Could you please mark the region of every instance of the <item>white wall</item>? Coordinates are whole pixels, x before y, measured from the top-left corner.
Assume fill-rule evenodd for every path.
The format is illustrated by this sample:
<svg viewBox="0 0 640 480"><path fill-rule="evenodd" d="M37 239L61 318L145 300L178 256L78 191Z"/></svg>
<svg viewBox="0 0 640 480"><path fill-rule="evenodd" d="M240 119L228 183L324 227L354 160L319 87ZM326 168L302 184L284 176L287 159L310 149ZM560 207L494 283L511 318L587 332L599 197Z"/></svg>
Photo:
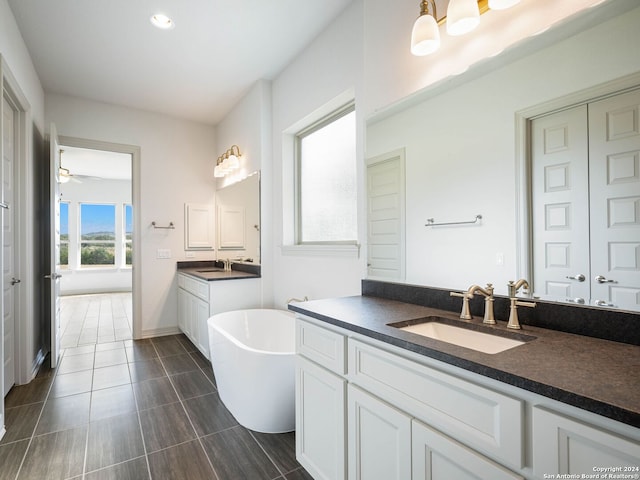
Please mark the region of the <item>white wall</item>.
<svg viewBox="0 0 640 480"><path fill-rule="evenodd" d="M219 155L234 144L238 146L242 154L240 161L241 167L238 173L217 180L217 190L238 181L255 171L260 171L260 222L261 227L259 235L260 260L262 276L261 282L262 296L260 303L266 307L271 307L271 273L273 268L272 241L273 232L271 223L272 213L272 172L271 123L272 108L271 101L271 82L261 79L253 86L216 127L216 142L219 147ZM232 252L217 255L223 258L237 255ZM249 249L244 256L256 256Z"/></svg>
<svg viewBox="0 0 640 480"><path fill-rule="evenodd" d="M27 164L19 166L20 186L16 186L16 197L27 214L22 217L24 223L20 227L20 262L15 265L21 270L15 273L22 279L19 296L21 305L16 305L16 313L17 317L15 333L19 347L16 351L16 383L21 384L30 381L39 360L44 334L44 326L41 314L42 302L40 295L42 286L40 266L41 258L37 236L40 226L46 223L36 205L37 200L36 189L38 184L33 171L43 159L44 111L44 92L25 44L18 29L13 15L6 0L0 0L0 55L29 105L27 133L28 145L26 153ZM4 401L0 398L0 433L4 427ZM0 331L0 344L4 345L3 335ZM0 353L4 359L3 348L0 345Z"/></svg>
<svg viewBox="0 0 640 480"><path fill-rule="evenodd" d="M93 203L116 204L116 237L123 234L123 205L132 203L131 181L125 180L103 179L83 179L80 184L72 181L60 185L61 199L65 202L69 202L69 239L80 238L79 225L79 203ZM79 261L74 262L72 257L79 254L79 250L71 242L69 250L69 269L63 270L63 275L60 281L60 295L69 295L108 292L118 292L131 291L132 285L132 271L130 267L123 267L116 265L112 267L94 268L77 268ZM116 255L116 263L120 259L120 255Z"/></svg>
<svg viewBox="0 0 640 480"><path fill-rule="evenodd" d="M0 0L0 53L4 58L17 82L30 103L32 120L36 128L43 134L44 130L44 92L25 44L19 31L12 12L6 0Z"/></svg>
<svg viewBox="0 0 640 480"><path fill-rule="evenodd" d="M358 160L358 178L363 179L363 126L360 105L362 91L363 55L362 45L363 35L363 0L355 0L314 42L273 80L273 206L272 217L274 242L273 287L274 305L283 308L287 299L293 297L302 298L306 296L312 299L359 294L364 262L361 257L311 256L289 256L283 254L281 247L286 240L284 232L291 226L283 223L282 211L290 208L292 152L285 132L324 105L347 92L355 93L358 128L357 150ZM359 242L364 242L363 232L364 224L360 217ZM363 199L359 197L359 204L362 209ZM266 217L263 223L270 223L270 219Z"/></svg>
<svg viewBox="0 0 640 480"><path fill-rule="evenodd" d="M506 282L516 278L516 217L515 112L640 70L640 59L636 46L640 44L640 7L632 11L456 88L451 89L370 125L367 131L367 156L373 156L401 147L406 147L407 198L407 282L460 289L475 283L493 282L499 293L506 293ZM440 229L424 227L426 219L432 217L439 221L471 220L477 214L483 214L482 227L475 226ZM496 264L496 253L504 254L504 267Z"/></svg>
<svg viewBox="0 0 640 480"><path fill-rule="evenodd" d="M137 146L141 148L140 188L141 206L134 205L134 217L139 216L142 229L134 234L140 236L141 252L134 251L134 255L141 255L142 335L149 336L177 331L177 294L175 278L176 261L186 259L184 248L184 203L214 204L215 191L213 166L216 156L215 129L210 126L157 114L60 95L46 94L46 122L55 122L60 135ZM171 259L156 259L157 249L170 249L172 254ZM150 225L153 220L162 227L173 221L176 230L157 230ZM211 252L195 252L196 258L211 258Z"/></svg>

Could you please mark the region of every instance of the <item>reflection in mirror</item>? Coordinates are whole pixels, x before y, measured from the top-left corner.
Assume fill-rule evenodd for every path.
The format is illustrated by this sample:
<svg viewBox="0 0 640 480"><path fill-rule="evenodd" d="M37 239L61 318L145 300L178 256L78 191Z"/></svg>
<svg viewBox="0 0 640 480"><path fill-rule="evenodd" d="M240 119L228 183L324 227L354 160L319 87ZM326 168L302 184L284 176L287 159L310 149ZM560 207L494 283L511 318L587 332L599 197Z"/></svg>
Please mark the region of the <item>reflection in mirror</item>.
<svg viewBox="0 0 640 480"><path fill-rule="evenodd" d="M402 149L405 154L405 252L406 262L403 276L396 281L462 291L475 284L493 283L497 295L507 295L507 282L523 277L535 282L536 295L540 287L534 280L540 273L532 271L533 259L527 255L528 239L539 233L530 229L526 198L528 181L523 161L529 154L526 139L527 119L513 121L517 113L563 99L564 107L587 102L588 98L576 99L575 93L605 85L610 89L600 96L640 85L640 60L631 39L640 41L637 25L640 20L640 6L628 8L629 2L605 2L589 11L578 28L571 22L556 26L527 43L519 45L490 60L492 68L470 69L466 74L433 86L370 117L367 122L366 151L370 159ZM615 253L623 269L639 271L640 266L640 247L628 226L618 228L620 247ZM592 293L584 295L585 304L604 303L603 308L632 309L630 297L640 298L640 283L633 279L616 298ZM636 193L625 194L631 200L618 210L621 222L640 218L639 179L626 182ZM611 272L590 266L588 271L568 271L563 277L582 274L597 286L611 290ZM480 224L424 227L430 217L444 223L473 219L478 214L483 215ZM638 172L637 155L616 163L617 175L622 175L632 163ZM571 294L555 295L555 300L574 300L583 296ZM612 250L607 247L598 257L601 261L610 258ZM590 218L583 216L572 221L587 225ZM606 278L602 283L594 280L599 274ZM537 116L555 110L537 110ZM616 8L623 3L628 6L621 12ZM613 205L608 199L603 205Z"/></svg>
<svg viewBox="0 0 640 480"><path fill-rule="evenodd" d="M563 104L555 111L530 120L529 184L530 188L530 227L532 232L531 261L534 294L554 300L640 310L640 179L639 170L640 134L637 124L637 112L640 105L640 87L623 93L611 94L605 84L605 94L570 108ZM583 96L588 98L591 94L588 90Z"/></svg>
<svg viewBox="0 0 640 480"><path fill-rule="evenodd" d="M255 172L243 180L220 189L216 193L216 204L218 259L241 259L256 264L260 264L260 172Z"/></svg>

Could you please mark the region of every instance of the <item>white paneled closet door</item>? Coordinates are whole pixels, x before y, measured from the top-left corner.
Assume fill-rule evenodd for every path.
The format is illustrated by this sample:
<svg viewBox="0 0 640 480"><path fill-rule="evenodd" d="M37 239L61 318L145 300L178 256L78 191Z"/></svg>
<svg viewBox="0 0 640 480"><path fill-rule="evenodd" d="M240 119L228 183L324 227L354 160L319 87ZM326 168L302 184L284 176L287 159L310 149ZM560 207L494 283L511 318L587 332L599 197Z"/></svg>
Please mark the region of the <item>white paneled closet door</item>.
<svg viewBox="0 0 640 480"><path fill-rule="evenodd" d="M580 106L536 119L532 123L532 207L534 272L533 277L535 293L563 299L590 299L589 242L588 141L587 118L587 106Z"/></svg>
<svg viewBox="0 0 640 480"><path fill-rule="evenodd" d="M595 305L612 306L637 310L640 306L640 90L635 90L538 118L532 121L532 209L534 269L533 281L535 293L563 300L581 300Z"/></svg>
<svg viewBox="0 0 640 480"><path fill-rule="evenodd" d="M589 104L589 156L590 200L591 212L592 290L591 294L593 301L623 307L640 307L640 89Z"/></svg>

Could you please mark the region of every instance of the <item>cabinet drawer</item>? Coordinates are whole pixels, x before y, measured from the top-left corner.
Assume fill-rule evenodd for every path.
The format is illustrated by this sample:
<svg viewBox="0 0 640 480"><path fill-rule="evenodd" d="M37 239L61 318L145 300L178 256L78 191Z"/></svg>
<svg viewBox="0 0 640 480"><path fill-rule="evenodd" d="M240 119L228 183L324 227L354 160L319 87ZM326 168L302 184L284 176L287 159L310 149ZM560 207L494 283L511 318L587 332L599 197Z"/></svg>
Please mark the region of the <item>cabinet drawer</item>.
<svg viewBox="0 0 640 480"><path fill-rule="evenodd" d="M447 480L451 479L464 480L490 479L495 480L522 480L522 476L510 471L461 444L443 435L439 432L419 422L414 420L411 427L412 439L412 480Z"/></svg>
<svg viewBox="0 0 640 480"><path fill-rule="evenodd" d="M582 475L593 475L596 467L619 467L618 472L633 474L640 473L636 470L640 465L640 442L625 438L591 425L564 416L537 406L533 410L533 467L536 477L543 478L544 474L556 473ZM603 473L600 478L605 478Z"/></svg>
<svg viewBox="0 0 640 480"><path fill-rule="evenodd" d="M296 320L296 352L308 358L339 375L344 375L346 371L345 353L346 347L346 337L338 333L310 323L298 317Z"/></svg>
<svg viewBox="0 0 640 480"><path fill-rule="evenodd" d="M187 275L178 273L178 287L183 289L201 299L209 303L209 286L208 282L201 281Z"/></svg>
<svg viewBox="0 0 640 480"><path fill-rule="evenodd" d="M348 376L349 380L453 438L481 452L518 468L523 468L523 402L451 375L350 338L348 346Z"/></svg>

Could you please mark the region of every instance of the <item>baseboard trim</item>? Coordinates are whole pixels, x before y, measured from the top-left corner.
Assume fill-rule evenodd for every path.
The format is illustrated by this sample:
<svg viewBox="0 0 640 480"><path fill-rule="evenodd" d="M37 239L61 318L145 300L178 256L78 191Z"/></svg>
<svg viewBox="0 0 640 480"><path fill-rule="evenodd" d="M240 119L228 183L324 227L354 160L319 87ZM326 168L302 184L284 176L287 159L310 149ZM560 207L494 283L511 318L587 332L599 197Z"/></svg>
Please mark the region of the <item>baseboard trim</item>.
<svg viewBox="0 0 640 480"><path fill-rule="evenodd" d="M166 328L151 329L147 330L143 330L142 333L141 338L149 338L173 335L181 333L180 329L177 327L164 327Z"/></svg>

